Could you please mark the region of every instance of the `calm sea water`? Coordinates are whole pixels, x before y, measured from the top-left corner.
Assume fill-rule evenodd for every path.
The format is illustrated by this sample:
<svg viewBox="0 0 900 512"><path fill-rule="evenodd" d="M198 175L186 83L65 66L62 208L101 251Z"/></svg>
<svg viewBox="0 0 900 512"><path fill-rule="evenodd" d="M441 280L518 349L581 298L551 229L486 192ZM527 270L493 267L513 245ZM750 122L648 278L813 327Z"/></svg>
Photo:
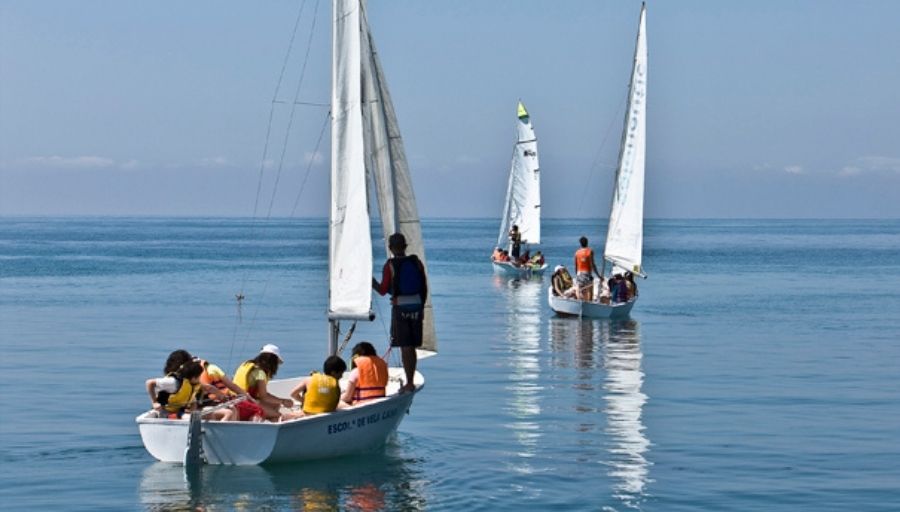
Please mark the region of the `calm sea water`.
<svg viewBox="0 0 900 512"><path fill-rule="evenodd" d="M0 218L0 373L6 383L0 397L0 510L661 510L900 510L900 221L648 221L644 264L651 278L640 282L641 299L629 320L612 322L554 318L545 302L548 281L507 281L493 276L487 257L498 230L494 220L437 220L424 223L441 354L420 364L428 382L396 435L382 451L338 460L278 466L204 468L199 481L186 482L179 466L157 463L144 450L133 418L148 407L143 381L159 374L168 351L183 347L231 370L266 342L279 343L286 358L281 375L301 375L320 365L325 351L326 226L324 220L279 220L124 218ZM604 226L594 221L546 221L544 250L551 264L569 263L579 235L586 234L599 249ZM385 324L380 320L359 328L356 337L385 347ZM239 309L233 296L242 289L247 299Z"/></svg>

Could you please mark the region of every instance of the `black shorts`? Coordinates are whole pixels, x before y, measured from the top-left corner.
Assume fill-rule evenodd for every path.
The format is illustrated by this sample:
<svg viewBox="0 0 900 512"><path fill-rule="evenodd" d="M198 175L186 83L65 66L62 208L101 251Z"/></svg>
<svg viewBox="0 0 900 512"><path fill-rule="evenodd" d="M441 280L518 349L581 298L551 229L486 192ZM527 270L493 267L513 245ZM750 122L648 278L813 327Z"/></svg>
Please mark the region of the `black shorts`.
<svg viewBox="0 0 900 512"><path fill-rule="evenodd" d="M420 309L411 311L405 310L398 306L392 306L391 334L391 345L399 347L421 347L423 339L423 322L424 310Z"/></svg>

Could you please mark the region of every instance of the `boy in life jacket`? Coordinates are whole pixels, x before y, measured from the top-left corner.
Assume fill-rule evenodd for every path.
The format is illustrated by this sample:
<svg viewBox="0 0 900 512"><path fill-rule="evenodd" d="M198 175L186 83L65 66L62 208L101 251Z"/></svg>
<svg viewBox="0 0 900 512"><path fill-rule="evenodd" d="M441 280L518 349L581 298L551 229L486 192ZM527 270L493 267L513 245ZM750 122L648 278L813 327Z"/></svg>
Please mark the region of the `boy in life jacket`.
<svg viewBox="0 0 900 512"><path fill-rule="evenodd" d="M577 296L580 300L587 301L592 301L593 297L593 277L595 273L599 278L603 278L598 270L595 263L593 250L588 245L588 239L582 235L579 240L581 248L576 251L574 259L576 272L575 283L577 287Z"/></svg>
<svg viewBox="0 0 900 512"><path fill-rule="evenodd" d="M256 357L241 364L235 372L234 383L256 400L263 410L266 419L277 423L281 418L280 407L291 408L294 404L293 399L277 397L268 392L267 384L270 379L275 376L280 365L283 361L280 356L280 348L273 344L264 345Z"/></svg>
<svg viewBox="0 0 900 512"><path fill-rule="evenodd" d="M346 364L340 357L334 355L329 357L324 361L322 373L314 372L309 376L303 379L291 392L291 397L296 401L302 403L302 410L297 412L284 413L283 420L318 414L327 413L347 406L340 400L341 396L339 380L347 369Z"/></svg>
<svg viewBox="0 0 900 512"><path fill-rule="evenodd" d="M357 344L352 350L351 367L352 369L347 378L347 388L342 397L343 401L349 404L354 404L369 400L386 396L386 387L388 383L388 367L386 362L379 356L371 343L363 341Z"/></svg>
<svg viewBox="0 0 900 512"><path fill-rule="evenodd" d="M406 377L406 381L399 393L416 391L413 380L417 364L416 348L422 346L424 308L427 297L427 279L424 266L417 256L405 254L407 244L403 234L396 233L389 236L388 245L393 256L384 264L381 284L372 278L372 286L382 297L390 290L392 307L391 330L391 345L401 348L401 356Z"/></svg>
<svg viewBox="0 0 900 512"><path fill-rule="evenodd" d="M200 375L203 370L199 362L190 360L181 365L178 369L161 378L147 379L146 388L152 404L153 409L157 410L160 417L172 419L181 419L185 412L194 410L197 406L196 397L201 390ZM233 412L227 408L209 413L207 419L220 420L231 420Z"/></svg>
<svg viewBox="0 0 900 512"><path fill-rule="evenodd" d="M260 421L265 417L265 413L261 406L241 388L231 380L221 368L205 360L198 360L203 368L200 381L204 391L204 404L209 405L217 405L225 403L240 397L244 398L233 405L234 415L238 421Z"/></svg>

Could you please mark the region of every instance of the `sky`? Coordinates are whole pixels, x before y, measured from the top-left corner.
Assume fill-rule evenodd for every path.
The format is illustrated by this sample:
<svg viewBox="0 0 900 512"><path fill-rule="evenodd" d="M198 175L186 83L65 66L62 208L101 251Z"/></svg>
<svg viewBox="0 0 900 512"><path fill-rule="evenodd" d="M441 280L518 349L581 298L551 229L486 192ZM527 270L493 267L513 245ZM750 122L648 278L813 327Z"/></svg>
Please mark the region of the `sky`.
<svg viewBox="0 0 900 512"><path fill-rule="evenodd" d="M56 215L326 216L330 147L327 127L320 145L330 94L330 2L323 0L230 1L6 0L0 3L0 215ZM645 210L649 218L899 218L900 202L900 1L765 0L740 2L652 0L648 2L648 112ZM399 120L422 217L500 217L515 132L517 99L525 101L537 133L543 183L542 202L545 217L606 217L608 211L641 2L627 0L453 0L369 0L369 18Z"/></svg>

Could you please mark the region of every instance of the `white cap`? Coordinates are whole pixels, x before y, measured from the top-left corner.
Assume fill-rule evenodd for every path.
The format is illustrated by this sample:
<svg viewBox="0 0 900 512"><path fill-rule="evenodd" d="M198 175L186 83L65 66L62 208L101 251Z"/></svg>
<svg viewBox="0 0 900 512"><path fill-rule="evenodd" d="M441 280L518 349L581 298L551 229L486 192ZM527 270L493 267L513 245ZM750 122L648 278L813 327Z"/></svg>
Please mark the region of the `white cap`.
<svg viewBox="0 0 900 512"><path fill-rule="evenodd" d="M557 265L554 269L554 273L558 272L561 270L565 269L565 267L561 265Z"/></svg>
<svg viewBox="0 0 900 512"><path fill-rule="evenodd" d="M278 358L280 363L284 362L280 355L280 350L278 346L273 344L266 344L261 348L260 353L270 353L276 355Z"/></svg>

